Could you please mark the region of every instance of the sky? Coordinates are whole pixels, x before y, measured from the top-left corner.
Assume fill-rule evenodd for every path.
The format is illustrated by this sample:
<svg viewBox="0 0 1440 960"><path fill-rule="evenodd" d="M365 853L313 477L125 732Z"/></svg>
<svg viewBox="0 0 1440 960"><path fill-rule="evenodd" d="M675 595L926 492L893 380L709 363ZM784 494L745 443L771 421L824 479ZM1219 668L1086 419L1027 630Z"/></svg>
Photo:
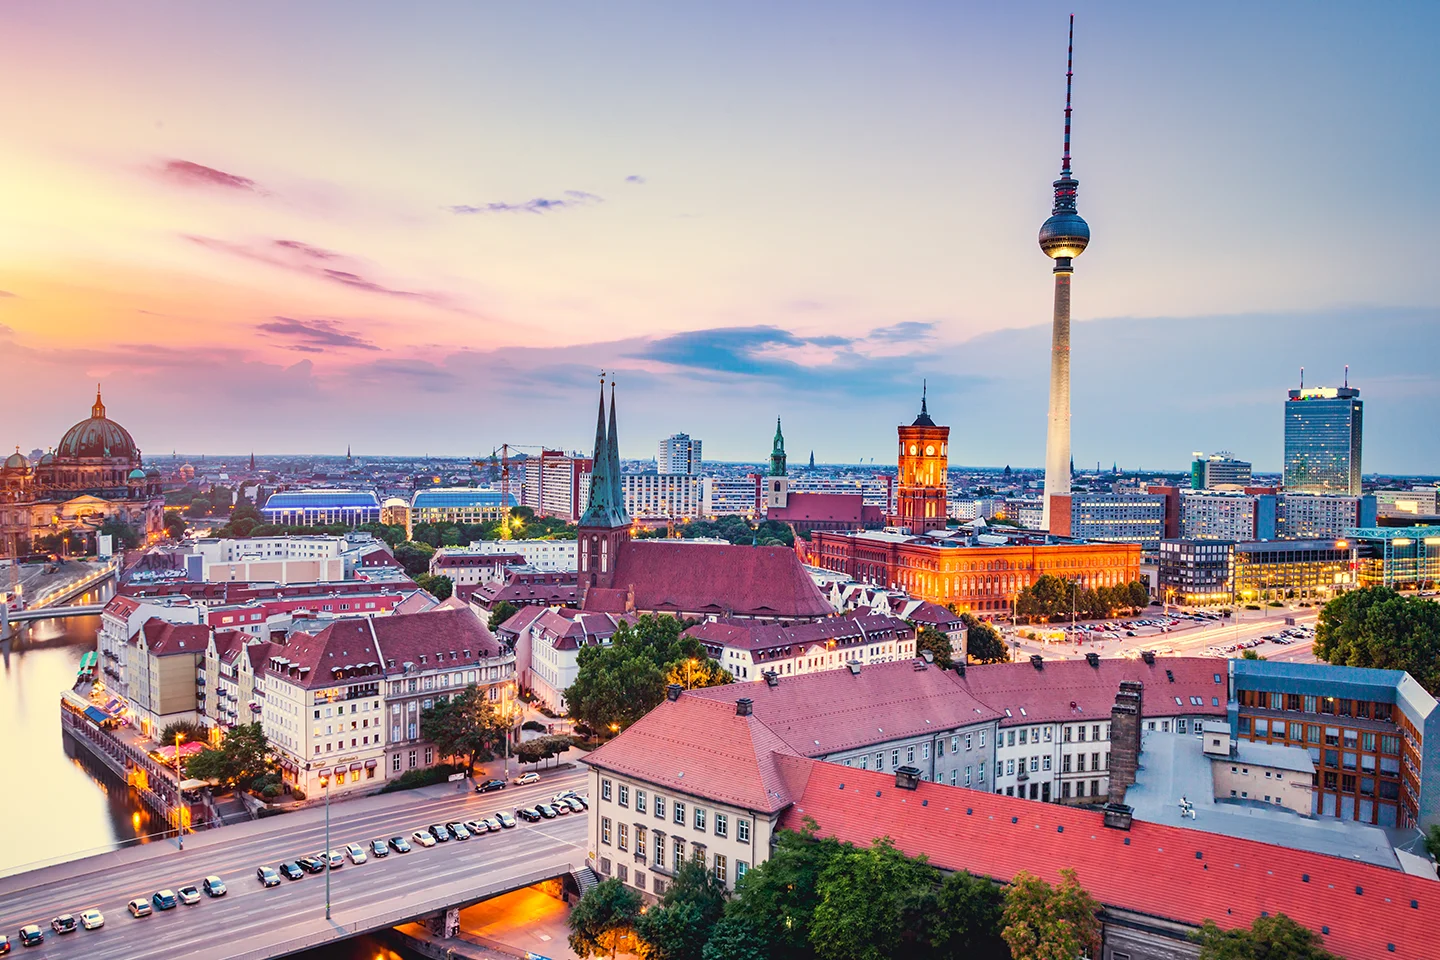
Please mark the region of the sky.
<svg viewBox="0 0 1440 960"><path fill-rule="evenodd" d="M1035 241L1060 163L1067 14L1076 13L1074 164L1092 241L1073 278L1073 431L1076 462L1182 468L1195 450L1229 450L1265 469L1279 467L1283 392L1297 384L1338 384L1345 363L1366 401L1365 471L1438 473L1440 314L1433 261L1439 79L1429 47L1440 26L1440 4L862 3L188 3L11 0L0 8L0 443L45 448L88 411L95 385L146 453L486 454L503 442L575 449L590 442L598 371L616 378L624 457L650 456L659 438L682 430L704 440L707 459L763 459L779 415L795 459L891 462L896 425L914 418L924 380L933 416L952 427L952 464L1043 463L1052 275Z"/></svg>

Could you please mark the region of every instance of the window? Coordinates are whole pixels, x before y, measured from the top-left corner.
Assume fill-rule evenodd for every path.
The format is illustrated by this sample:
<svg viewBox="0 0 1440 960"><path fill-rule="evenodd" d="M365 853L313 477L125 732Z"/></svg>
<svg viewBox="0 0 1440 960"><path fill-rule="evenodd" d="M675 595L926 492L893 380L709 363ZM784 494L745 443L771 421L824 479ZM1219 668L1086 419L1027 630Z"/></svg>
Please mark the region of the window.
<svg viewBox="0 0 1440 960"><path fill-rule="evenodd" d="M978 744L980 748L984 748L986 745L986 730L981 730L978 735Z"/></svg>
<svg viewBox="0 0 1440 960"><path fill-rule="evenodd" d="M928 741L921 746L922 752L921 756L922 760L928 760L930 756L930 746ZM940 746L943 751L943 744L936 744Z"/></svg>
<svg viewBox="0 0 1440 960"><path fill-rule="evenodd" d="M958 752L959 746L959 736L951 736L951 747L952 753ZM966 750L970 749L971 743L971 734L965 734Z"/></svg>
<svg viewBox="0 0 1440 960"><path fill-rule="evenodd" d="M892 770L900 765L899 756L900 751L897 748L891 751L891 758Z"/></svg>
<svg viewBox="0 0 1440 960"><path fill-rule="evenodd" d="M654 866L658 868L664 868L665 845L663 834L657 832L655 835L654 852Z"/></svg>
<svg viewBox="0 0 1440 960"><path fill-rule="evenodd" d="M1072 766L1072 757L1068 754L1062 755L1062 773L1070 773Z"/></svg>
<svg viewBox="0 0 1440 960"><path fill-rule="evenodd" d="M417 750L410 750L407 755L408 767L414 769L417 765Z"/></svg>
<svg viewBox="0 0 1440 960"><path fill-rule="evenodd" d="M1068 726L1063 728L1062 742L1071 742L1072 738L1072 728Z"/></svg>
<svg viewBox="0 0 1440 960"><path fill-rule="evenodd" d="M728 816L717 812L714 817L714 834L719 837L724 837L728 836Z"/></svg>
<svg viewBox="0 0 1440 960"><path fill-rule="evenodd" d="M1052 760L1051 756L1047 755L1043 757L1042 767L1044 771L1050 771L1052 768Z"/></svg>
<svg viewBox="0 0 1440 960"><path fill-rule="evenodd" d="M906 748L907 752L906 760L907 764L913 764L915 759L915 749L913 745L911 745ZM898 751L895 752L898 756Z"/></svg>
<svg viewBox="0 0 1440 960"><path fill-rule="evenodd" d="M940 739L935 742L936 754L937 758L945 756L945 745L943 739ZM928 742L925 748L926 752L925 756L928 756Z"/></svg>
<svg viewBox="0 0 1440 960"><path fill-rule="evenodd" d="M657 794L654 798L654 814L659 819L665 819L666 813L665 807L666 801L664 797Z"/></svg>
<svg viewBox="0 0 1440 960"><path fill-rule="evenodd" d="M623 783L618 785L618 791L617 804L623 807L628 807L629 803L629 786Z"/></svg>
<svg viewBox="0 0 1440 960"><path fill-rule="evenodd" d="M642 814L646 812L646 791L637 788L635 796L635 811Z"/></svg>
<svg viewBox="0 0 1440 960"><path fill-rule="evenodd" d="M1015 771L1015 759L1010 759L1006 761L1006 775L1014 775Z"/></svg>
<svg viewBox="0 0 1440 960"><path fill-rule="evenodd" d="M694 808L694 826L696 830L703 832L706 828L706 810L703 808Z"/></svg>
<svg viewBox="0 0 1440 960"><path fill-rule="evenodd" d="M876 770L879 771L883 771L884 767L884 756L883 752L878 752L875 754Z"/></svg>
<svg viewBox="0 0 1440 960"><path fill-rule="evenodd" d="M611 818L606 817L601 817L601 842L607 845L611 844L612 826Z"/></svg>
<svg viewBox="0 0 1440 960"><path fill-rule="evenodd" d="M1018 731L1018 741L1020 745L1025 745L1027 742L1028 729L1022 729Z"/></svg>
<svg viewBox="0 0 1440 960"><path fill-rule="evenodd" d="M672 864L673 868L678 869L685 859L686 843L684 839L675 836L672 841Z"/></svg>
<svg viewBox="0 0 1440 960"><path fill-rule="evenodd" d="M728 871L727 858L725 855L716 853L714 860L714 870L716 878L722 882L728 881Z"/></svg>
<svg viewBox="0 0 1440 960"><path fill-rule="evenodd" d="M1017 731L1011 730L1006 733L1006 746L1015 746L1016 744Z"/></svg>
<svg viewBox="0 0 1440 960"><path fill-rule="evenodd" d="M612 799L612 782L608 779L601 779L601 794L602 800L608 801Z"/></svg>
<svg viewBox="0 0 1440 960"><path fill-rule="evenodd" d="M745 876L749 868L747 863L745 861L737 860L736 865L736 878L737 884Z"/></svg>
<svg viewBox="0 0 1440 960"><path fill-rule="evenodd" d="M986 762L982 760L978 763L977 777L978 783L984 783L986 779Z"/></svg>
<svg viewBox="0 0 1440 960"><path fill-rule="evenodd" d="M683 826L687 823L685 803L677 800L673 804L673 819L675 823Z"/></svg>
<svg viewBox="0 0 1440 960"><path fill-rule="evenodd" d="M972 779L972 766L966 764L964 776L964 785L968 787L971 785Z"/></svg>
<svg viewBox="0 0 1440 960"><path fill-rule="evenodd" d="M1043 730L1043 740L1046 742L1052 742L1052 728L1046 726Z"/></svg>
<svg viewBox="0 0 1440 960"><path fill-rule="evenodd" d="M750 821L747 819L737 819L736 824L736 839L742 843L746 843L750 842Z"/></svg>
<svg viewBox="0 0 1440 960"><path fill-rule="evenodd" d="M431 766L434 762L434 747L425 747L425 766ZM352 739L352 747L355 745Z"/></svg>
<svg viewBox="0 0 1440 960"><path fill-rule="evenodd" d="M1032 756L1029 760L1029 768L1031 772L1038 772L1038 768L1039 756Z"/></svg>
<svg viewBox="0 0 1440 960"><path fill-rule="evenodd" d="M618 826L618 840L617 845L620 850L628 850L628 835L629 825L621 822Z"/></svg>
<svg viewBox="0 0 1440 960"><path fill-rule="evenodd" d="M646 854L645 844L646 840L646 832L643 827L637 826L635 834L635 854L643 864Z"/></svg>
<svg viewBox="0 0 1440 960"><path fill-rule="evenodd" d="M397 753L392 758L392 772L398 773L401 769L401 756ZM317 751L318 753L318 746Z"/></svg>

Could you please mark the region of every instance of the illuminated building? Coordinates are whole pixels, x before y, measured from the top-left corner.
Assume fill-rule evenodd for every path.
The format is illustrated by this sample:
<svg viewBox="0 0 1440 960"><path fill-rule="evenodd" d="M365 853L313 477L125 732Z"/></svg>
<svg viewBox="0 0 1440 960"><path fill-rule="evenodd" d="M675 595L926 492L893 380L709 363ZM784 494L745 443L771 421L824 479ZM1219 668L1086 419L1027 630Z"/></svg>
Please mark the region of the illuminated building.
<svg viewBox="0 0 1440 960"><path fill-rule="evenodd" d="M622 474L621 483L626 511L635 519L682 519L700 517L704 510L704 477L677 471L668 473Z"/></svg>
<svg viewBox="0 0 1440 960"><path fill-rule="evenodd" d="M1184 539L1162 541L1159 546L1159 554L1157 595L1168 602L1191 605L1234 602L1234 541Z"/></svg>
<svg viewBox="0 0 1440 960"><path fill-rule="evenodd" d="M1275 494L1253 494L1238 492L1201 491L1182 491L1180 498L1180 536L1184 539L1203 539L1237 541L1268 540L1277 537L1277 504Z"/></svg>
<svg viewBox="0 0 1440 960"><path fill-rule="evenodd" d="M1386 586L1399 589L1433 588L1440 583L1440 526L1414 526L1410 527L1355 528L1347 532L1347 538L1352 541L1357 551L1358 574L1360 586Z"/></svg>
<svg viewBox="0 0 1440 960"><path fill-rule="evenodd" d="M657 472L661 474L700 474L702 463L702 441L681 433L659 441L657 453Z"/></svg>
<svg viewBox="0 0 1440 960"><path fill-rule="evenodd" d="M415 492L409 505L409 519L411 524L444 522L473 525L507 518L510 508L518 505L512 494L507 499L501 491L475 488L431 488Z"/></svg>
<svg viewBox="0 0 1440 960"><path fill-rule="evenodd" d="M1430 486L1426 487L1415 487L1409 490L1377 490L1375 494L1379 517L1434 517L1437 513L1437 495L1440 495L1440 488Z"/></svg>
<svg viewBox="0 0 1440 960"><path fill-rule="evenodd" d="M1360 496L1296 493L1285 491L1276 496L1276 536L1281 539L1335 538L1344 536L1346 529L1375 526L1377 514L1377 502L1375 496Z"/></svg>
<svg viewBox="0 0 1440 960"><path fill-rule="evenodd" d="M1328 539L1284 540L1238 544L1234 546L1234 594L1239 600L1268 599L1275 597L1314 597L1323 600L1334 593L1352 588L1355 584L1355 558L1347 540Z"/></svg>
<svg viewBox="0 0 1440 960"><path fill-rule="evenodd" d="M1238 489L1250 485L1252 477L1252 463L1236 459L1227 453L1218 453L1207 457L1201 453L1197 452L1191 466L1191 488L1195 490Z"/></svg>
<svg viewBox="0 0 1440 960"><path fill-rule="evenodd" d="M1358 389L1348 387L1348 379L1343 388L1303 388L1289 391L1285 406L1284 431L1284 485L1287 491L1302 493L1360 495L1363 421L1363 402Z"/></svg>
<svg viewBox="0 0 1440 960"><path fill-rule="evenodd" d="M1072 494L1072 535L1078 538L1114 542L1138 543L1145 550L1154 552L1165 531L1167 499L1163 494L1139 493L1105 493L1084 492Z"/></svg>
<svg viewBox="0 0 1440 960"><path fill-rule="evenodd" d="M593 464L591 459L577 454L573 455L557 450L542 449L539 456L526 459L524 480L522 486L522 505L529 507L540 517L556 517L572 524L577 521L588 500Z"/></svg>
<svg viewBox="0 0 1440 960"><path fill-rule="evenodd" d="M1090 236L1089 226L1077 213L1077 180L1072 176L1070 146L1071 124L1071 89L1073 54L1073 14L1070 25L1070 52L1067 60L1064 146L1060 178L1053 183L1054 199L1051 216L1043 224L1039 234L1039 243L1043 252L1054 261L1054 301L1052 319L1052 348L1043 514L1045 528L1056 535L1070 535L1071 419L1070 394L1070 292L1073 259L1086 249Z"/></svg>
<svg viewBox="0 0 1440 960"><path fill-rule="evenodd" d="M937 426L928 413L926 397L922 391L922 409L910 426L899 426L898 478L895 516L891 516L891 525L918 534L945 529L947 521L948 426Z"/></svg>

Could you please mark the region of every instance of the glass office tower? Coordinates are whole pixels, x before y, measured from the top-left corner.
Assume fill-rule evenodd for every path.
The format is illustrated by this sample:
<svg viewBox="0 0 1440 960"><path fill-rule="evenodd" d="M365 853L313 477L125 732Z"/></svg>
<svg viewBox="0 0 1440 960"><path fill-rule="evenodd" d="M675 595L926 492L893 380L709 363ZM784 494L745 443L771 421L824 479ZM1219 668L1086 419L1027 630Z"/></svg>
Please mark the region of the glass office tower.
<svg viewBox="0 0 1440 960"><path fill-rule="evenodd" d="M1361 491L1361 450L1363 401L1359 398L1360 390L1347 387L1338 388L1303 388L1289 391L1285 409L1284 444L1284 486L1288 492L1359 495Z"/></svg>

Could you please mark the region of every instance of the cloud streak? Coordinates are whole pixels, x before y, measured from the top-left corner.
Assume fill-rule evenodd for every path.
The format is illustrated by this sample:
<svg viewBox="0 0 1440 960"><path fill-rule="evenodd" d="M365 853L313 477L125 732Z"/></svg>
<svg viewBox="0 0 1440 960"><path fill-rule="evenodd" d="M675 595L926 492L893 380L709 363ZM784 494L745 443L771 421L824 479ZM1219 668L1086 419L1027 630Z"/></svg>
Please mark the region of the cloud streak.
<svg viewBox="0 0 1440 960"><path fill-rule="evenodd" d="M256 193L264 193L252 179L186 160L172 159L163 163L158 172L159 176L166 181L187 187L210 188Z"/></svg>
<svg viewBox="0 0 1440 960"><path fill-rule="evenodd" d="M647 181L643 175L633 174L625 177L625 182L633 184L645 184Z"/></svg>
<svg viewBox="0 0 1440 960"><path fill-rule="evenodd" d="M476 205L452 205L446 208L456 215L474 215L498 213L525 213L538 214L599 204L604 202L602 198L594 194L577 190L568 190L559 198L551 198L539 197L519 203L503 202L492 202Z"/></svg>
<svg viewBox="0 0 1440 960"><path fill-rule="evenodd" d="M379 347L366 339L345 331L337 321L332 319L300 319L277 316L268 321L257 325L258 330L289 341L288 345L291 350L310 353L322 353L327 348L379 351Z"/></svg>

